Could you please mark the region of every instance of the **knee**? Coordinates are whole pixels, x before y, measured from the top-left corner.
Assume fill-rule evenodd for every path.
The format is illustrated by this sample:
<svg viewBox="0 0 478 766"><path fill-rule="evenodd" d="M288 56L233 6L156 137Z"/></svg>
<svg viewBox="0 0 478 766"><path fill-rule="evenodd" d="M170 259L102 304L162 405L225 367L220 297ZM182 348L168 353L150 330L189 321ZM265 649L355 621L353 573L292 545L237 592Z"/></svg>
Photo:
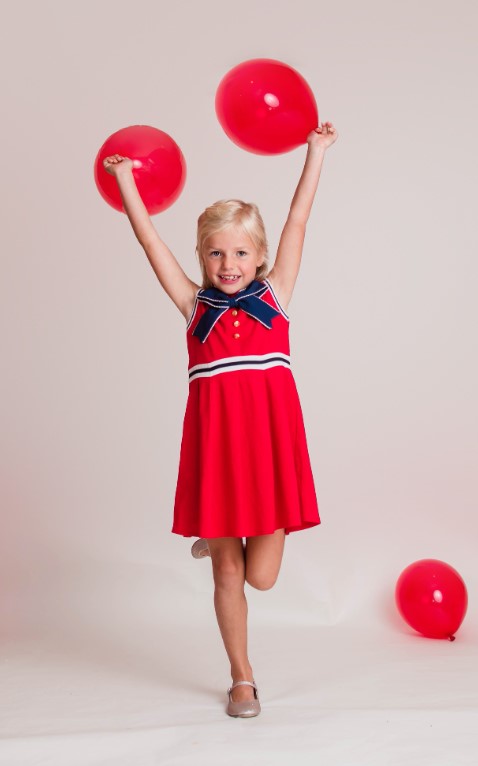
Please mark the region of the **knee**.
<svg viewBox="0 0 478 766"><path fill-rule="evenodd" d="M226 557L222 557L213 563L213 571L215 586L224 589L235 589L244 585L244 566L242 562Z"/></svg>
<svg viewBox="0 0 478 766"><path fill-rule="evenodd" d="M271 589L277 581L277 575L272 574L263 572L246 572L246 580L249 585L255 589L263 591Z"/></svg>

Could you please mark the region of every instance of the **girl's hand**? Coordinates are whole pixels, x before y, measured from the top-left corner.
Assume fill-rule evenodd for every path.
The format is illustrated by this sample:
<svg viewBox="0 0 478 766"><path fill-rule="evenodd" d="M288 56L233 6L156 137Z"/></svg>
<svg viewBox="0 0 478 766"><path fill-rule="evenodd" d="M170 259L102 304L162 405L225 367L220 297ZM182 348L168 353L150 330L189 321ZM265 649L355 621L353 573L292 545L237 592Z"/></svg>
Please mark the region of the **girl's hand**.
<svg viewBox="0 0 478 766"><path fill-rule="evenodd" d="M134 166L133 161L129 158L116 154L111 156L107 157L103 160L103 164L106 171L110 174L116 177L121 173L127 172L132 170Z"/></svg>
<svg viewBox="0 0 478 766"><path fill-rule="evenodd" d="M309 133L307 140L309 147L317 146L325 149L332 145L336 140L338 135L335 128L331 122L325 122L317 128Z"/></svg>

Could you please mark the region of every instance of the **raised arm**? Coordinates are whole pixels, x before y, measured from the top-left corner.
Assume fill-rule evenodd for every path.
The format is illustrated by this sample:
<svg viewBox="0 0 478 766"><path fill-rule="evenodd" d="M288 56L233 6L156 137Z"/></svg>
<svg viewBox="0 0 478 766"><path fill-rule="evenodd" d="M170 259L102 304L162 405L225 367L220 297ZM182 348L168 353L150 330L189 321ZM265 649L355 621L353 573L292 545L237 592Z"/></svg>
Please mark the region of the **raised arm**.
<svg viewBox="0 0 478 766"><path fill-rule="evenodd" d="M286 309L291 298L297 277L299 271L307 223L319 181L322 165L326 150L336 139L338 134L331 122L326 122L320 127L310 133L307 139L308 146L304 168L290 206L288 217L282 232L274 265L268 276L272 283L282 306Z"/></svg>
<svg viewBox="0 0 478 766"><path fill-rule="evenodd" d="M106 158L103 163L106 170L116 177L124 208L137 238L144 250L157 277L165 291L186 318L190 316L194 303L196 293L199 288L185 273L172 253L159 236L151 221L150 217L137 189L132 171L133 163L131 159L117 154Z"/></svg>

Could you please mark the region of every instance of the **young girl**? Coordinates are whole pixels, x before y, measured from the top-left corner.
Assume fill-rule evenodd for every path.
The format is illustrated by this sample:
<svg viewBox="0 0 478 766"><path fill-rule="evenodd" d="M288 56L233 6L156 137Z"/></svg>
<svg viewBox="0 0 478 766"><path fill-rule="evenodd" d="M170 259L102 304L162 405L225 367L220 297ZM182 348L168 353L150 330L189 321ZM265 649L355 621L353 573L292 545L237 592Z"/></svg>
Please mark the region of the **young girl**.
<svg viewBox="0 0 478 766"><path fill-rule="evenodd" d="M163 288L186 319L189 360L189 393L184 422L172 533L199 537L192 547L193 557L211 556L215 587L214 602L218 623L231 666L232 684L228 690L227 714L237 717L253 717L260 713L259 697L247 651L247 605L244 582L262 591L271 588L278 577L286 534L316 525L320 522L300 403L290 367L287 309L299 271L306 226L317 187L326 149L337 139L337 131L329 121L310 133L304 168L291 204L272 270L268 268L266 234L257 206L236 200L221 201L205 209L198 221L197 251L203 278L202 288L188 277L154 228L136 187L130 158L114 155L103 160L105 169L116 177L126 214Z"/></svg>

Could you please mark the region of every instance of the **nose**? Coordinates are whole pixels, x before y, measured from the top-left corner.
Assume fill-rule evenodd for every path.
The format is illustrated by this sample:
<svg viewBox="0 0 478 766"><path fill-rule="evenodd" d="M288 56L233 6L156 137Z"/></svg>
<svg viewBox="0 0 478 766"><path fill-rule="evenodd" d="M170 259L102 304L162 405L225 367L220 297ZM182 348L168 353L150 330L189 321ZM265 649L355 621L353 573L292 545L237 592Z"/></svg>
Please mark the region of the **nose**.
<svg viewBox="0 0 478 766"><path fill-rule="evenodd" d="M233 259L232 255L228 254L225 254L224 257L223 263L223 267L225 271L232 271L233 269L234 264L233 263Z"/></svg>

